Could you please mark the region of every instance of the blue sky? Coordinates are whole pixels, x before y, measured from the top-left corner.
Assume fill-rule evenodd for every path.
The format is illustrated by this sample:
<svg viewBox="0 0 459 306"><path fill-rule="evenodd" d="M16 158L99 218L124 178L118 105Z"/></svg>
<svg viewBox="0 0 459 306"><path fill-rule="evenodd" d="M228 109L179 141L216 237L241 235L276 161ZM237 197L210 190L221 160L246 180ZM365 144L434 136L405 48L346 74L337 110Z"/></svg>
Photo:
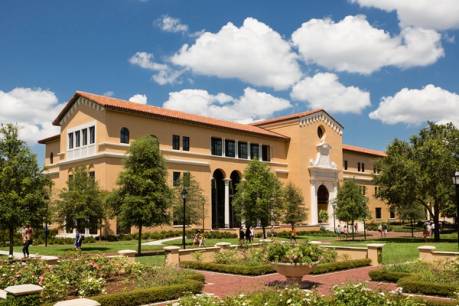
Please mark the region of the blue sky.
<svg viewBox="0 0 459 306"><path fill-rule="evenodd" d="M42 160L43 147L32 143L40 138L56 132L49 124L57 112L77 89L127 99L136 96L136 102L162 106L244 122L321 107L329 111L345 127L344 143L383 149L394 137L405 138L419 130L427 120L459 123L459 51L458 43L459 7L454 1L405 0L403 5L394 0L246 1L113 0L97 1L38 1L4 0L0 5L0 122L18 122L24 127L22 134Z"/></svg>

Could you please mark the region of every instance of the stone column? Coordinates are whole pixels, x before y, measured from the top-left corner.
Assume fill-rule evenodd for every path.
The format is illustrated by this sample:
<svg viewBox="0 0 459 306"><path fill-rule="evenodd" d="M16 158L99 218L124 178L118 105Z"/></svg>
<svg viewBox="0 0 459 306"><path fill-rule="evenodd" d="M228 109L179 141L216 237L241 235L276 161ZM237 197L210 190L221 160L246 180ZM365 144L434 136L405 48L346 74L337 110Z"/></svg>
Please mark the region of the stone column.
<svg viewBox="0 0 459 306"><path fill-rule="evenodd" d="M433 246L420 246L418 247L419 255L419 260L426 262L433 262L434 260L434 258L432 252L437 248Z"/></svg>
<svg viewBox="0 0 459 306"><path fill-rule="evenodd" d="M166 254L165 265L167 266L174 267L178 267L180 262L180 255L179 253L180 247L176 246L167 246L163 248L165 250Z"/></svg>
<svg viewBox="0 0 459 306"><path fill-rule="evenodd" d="M377 266L382 263L382 251L384 244L367 244L368 251L367 252L367 256L371 261L370 265L373 266Z"/></svg>
<svg viewBox="0 0 459 306"><path fill-rule="evenodd" d="M315 183L312 183L311 186L311 196L310 211L310 215L311 225L317 225L318 223L318 209L317 196L317 192L316 188Z"/></svg>
<svg viewBox="0 0 459 306"><path fill-rule="evenodd" d="M224 180L224 216L225 228L229 228L230 224L230 204L229 202L230 198L229 194L230 190L229 190L231 179L227 178L225 179Z"/></svg>

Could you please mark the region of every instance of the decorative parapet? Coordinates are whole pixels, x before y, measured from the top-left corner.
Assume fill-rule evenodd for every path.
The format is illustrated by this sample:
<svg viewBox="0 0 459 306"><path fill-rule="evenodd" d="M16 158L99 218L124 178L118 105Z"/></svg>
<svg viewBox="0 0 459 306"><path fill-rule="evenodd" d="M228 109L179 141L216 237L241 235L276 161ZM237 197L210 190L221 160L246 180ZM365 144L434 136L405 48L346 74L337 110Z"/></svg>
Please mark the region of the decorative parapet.
<svg viewBox="0 0 459 306"><path fill-rule="evenodd" d="M419 248L418 246L419 256L419 260L427 262L431 262L448 260L459 259L459 252L455 252L437 251L435 246L420 246Z"/></svg>

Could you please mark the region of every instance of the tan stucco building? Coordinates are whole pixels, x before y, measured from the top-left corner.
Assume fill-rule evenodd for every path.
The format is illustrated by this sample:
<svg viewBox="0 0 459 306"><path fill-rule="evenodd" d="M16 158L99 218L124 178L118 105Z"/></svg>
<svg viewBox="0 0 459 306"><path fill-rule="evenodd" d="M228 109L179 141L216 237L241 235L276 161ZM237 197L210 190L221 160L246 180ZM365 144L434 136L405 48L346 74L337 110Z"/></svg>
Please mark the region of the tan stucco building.
<svg viewBox="0 0 459 306"><path fill-rule="evenodd" d="M291 182L302 191L307 209L307 225L318 225L318 214L321 209L328 211L329 223L333 227L333 209L331 204L336 196L340 182L344 179L355 179L368 197L370 210L374 221L386 221L393 216L386 205L375 198L375 187L372 182L375 161L384 156L384 152L342 144L343 126L324 110L316 110L284 116L251 124L242 124L200 116L83 92L76 92L52 124L61 127L60 134L38 142L46 145L45 170L54 182L53 197L66 185L73 168L84 165L89 166L101 188L109 191L114 189L131 141L143 135L154 135L160 140L160 148L167 163L169 184L173 185L174 180L188 172L197 180L206 197L206 209L205 228L233 227L238 225L231 204L235 187L242 178L242 174L250 159L258 159L266 163L283 183ZM116 231L114 224L111 231Z"/></svg>

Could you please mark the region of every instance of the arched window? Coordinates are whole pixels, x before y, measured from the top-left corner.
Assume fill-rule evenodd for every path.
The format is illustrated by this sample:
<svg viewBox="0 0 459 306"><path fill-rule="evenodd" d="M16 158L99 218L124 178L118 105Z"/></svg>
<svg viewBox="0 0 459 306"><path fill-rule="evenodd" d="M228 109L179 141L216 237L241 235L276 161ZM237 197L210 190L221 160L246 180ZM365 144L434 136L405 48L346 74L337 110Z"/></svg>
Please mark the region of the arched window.
<svg viewBox="0 0 459 306"><path fill-rule="evenodd" d="M128 144L129 142L129 131L126 127L122 127L124 128L121 128L120 133L120 143L123 143Z"/></svg>
<svg viewBox="0 0 459 306"><path fill-rule="evenodd" d="M50 164L53 164L54 160L53 162L54 156L52 151L50 154Z"/></svg>

